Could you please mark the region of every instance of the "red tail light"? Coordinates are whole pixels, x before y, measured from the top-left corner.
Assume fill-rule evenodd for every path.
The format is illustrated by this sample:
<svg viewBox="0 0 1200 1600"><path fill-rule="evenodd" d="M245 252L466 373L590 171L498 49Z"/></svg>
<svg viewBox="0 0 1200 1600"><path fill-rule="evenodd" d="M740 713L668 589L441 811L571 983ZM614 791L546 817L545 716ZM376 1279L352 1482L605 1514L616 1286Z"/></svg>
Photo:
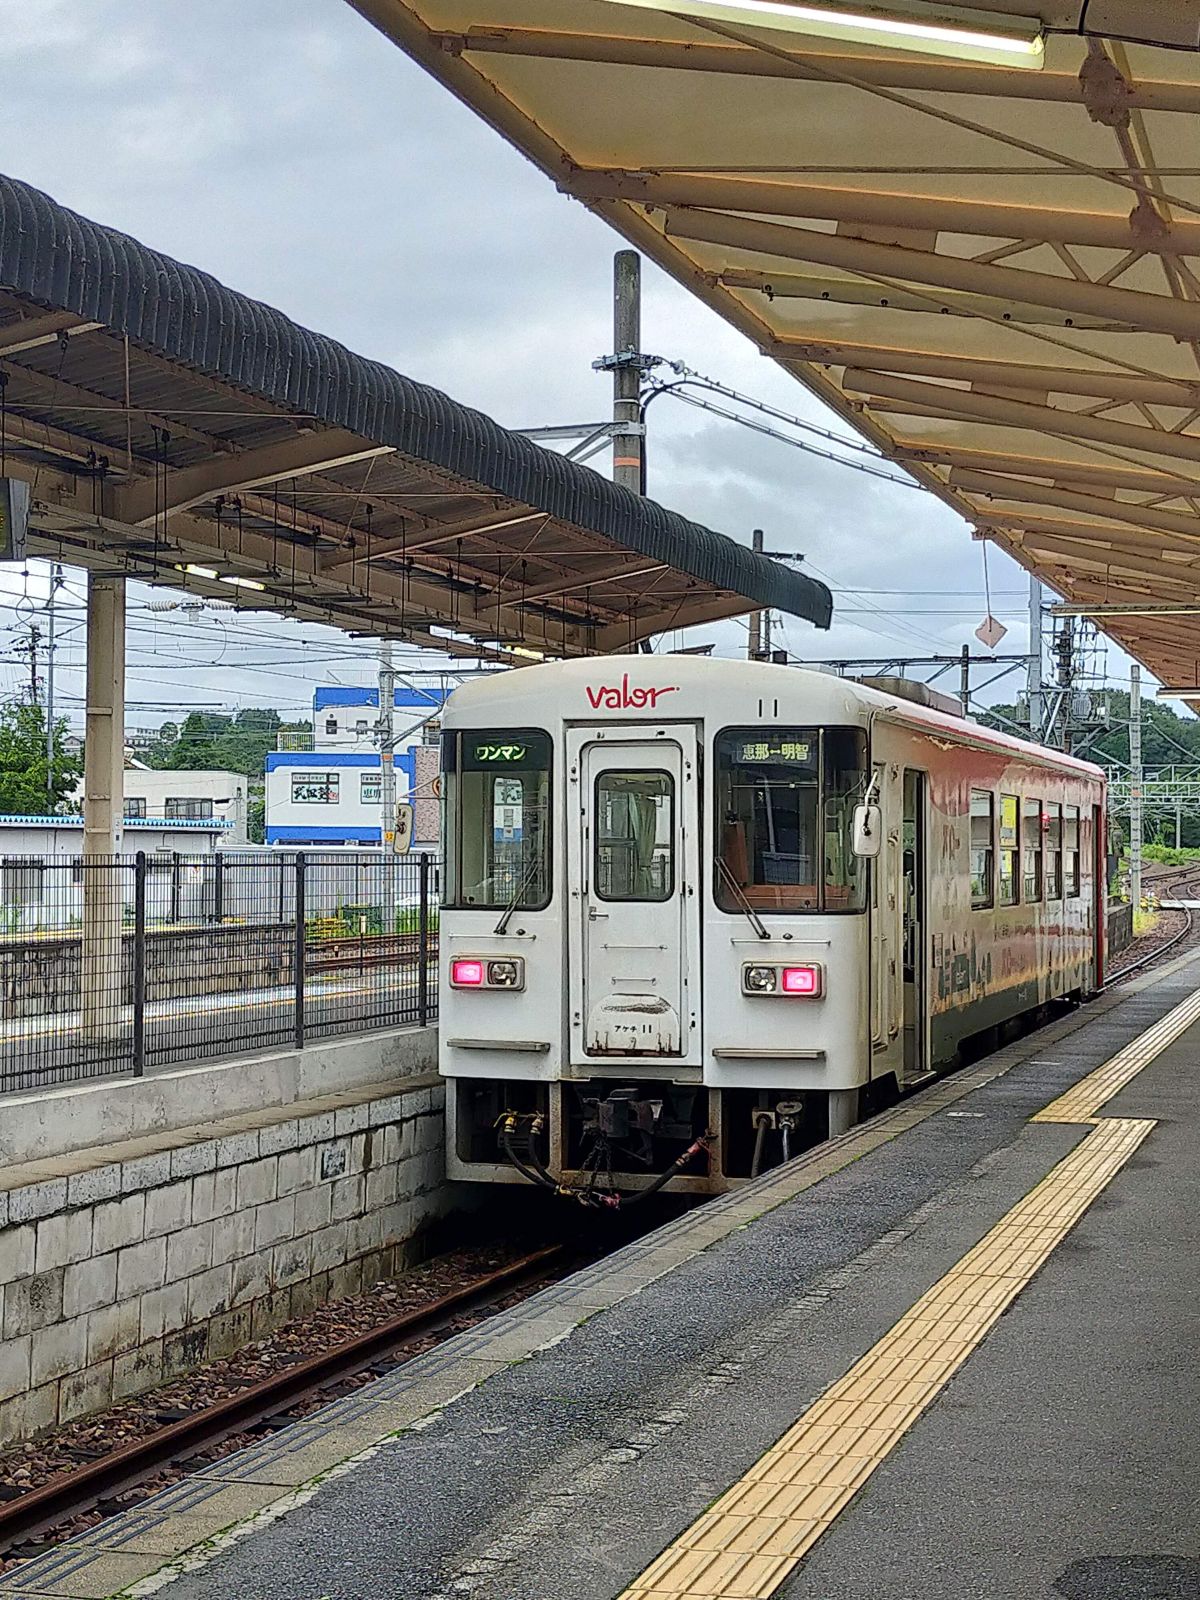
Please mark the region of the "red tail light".
<svg viewBox="0 0 1200 1600"><path fill-rule="evenodd" d="M473 959L462 959L451 961L450 980L453 987L479 987L485 984L485 970L483 961Z"/></svg>
<svg viewBox="0 0 1200 1600"><path fill-rule="evenodd" d="M781 987L785 994L808 997L819 997L822 989L822 969L818 966L810 965L783 967Z"/></svg>

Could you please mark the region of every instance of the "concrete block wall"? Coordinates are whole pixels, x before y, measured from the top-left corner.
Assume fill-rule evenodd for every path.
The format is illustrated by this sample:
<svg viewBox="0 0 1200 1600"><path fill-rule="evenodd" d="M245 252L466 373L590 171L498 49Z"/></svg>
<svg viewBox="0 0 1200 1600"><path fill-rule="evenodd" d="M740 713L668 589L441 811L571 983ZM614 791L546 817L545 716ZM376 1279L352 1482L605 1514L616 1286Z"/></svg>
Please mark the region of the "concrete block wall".
<svg viewBox="0 0 1200 1600"><path fill-rule="evenodd" d="M1134 926L1133 919L1134 909L1131 903L1110 901L1107 910L1107 929L1106 952L1109 963L1132 944L1134 935Z"/></svg>
<svg viewBox="0 0 1200 1600"><path fill-rule="evenodd" d="M442 1085L425 1076L240 1115L123 1144L119 1160L103 1148L5 1171L0 1178L0 1447L106 1406L238 1349L326 1300L353 1294L401 1268L413 1256L420 1233L445 1208Z"/></svg>
<svg viewBox="0 0 1200 1600"><path fill-rule="evenodd" d="M146 999L152 1001L292 983L296 931L290 923L214 926L146 931ZM54 937L40 937L25 942L12 939L0 941L0 998L5 1018L36 1017L51 1011L72 1011L80 1005L81 937L77 932ZM134 983L134 934L127 932L122 937L121 1004L132 1004Z"/></svg>

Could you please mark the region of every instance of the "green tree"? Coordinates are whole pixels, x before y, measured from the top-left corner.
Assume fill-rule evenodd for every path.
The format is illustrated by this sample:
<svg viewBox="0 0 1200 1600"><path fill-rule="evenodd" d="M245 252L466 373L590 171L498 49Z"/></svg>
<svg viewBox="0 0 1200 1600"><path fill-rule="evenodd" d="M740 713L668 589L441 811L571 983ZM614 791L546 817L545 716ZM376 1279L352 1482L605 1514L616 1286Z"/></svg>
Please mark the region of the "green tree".
<svg viewBox="0 0 1200 1600"><path fill-rule="evenodd" d="M251 778L262 778L266 755L276 749L280 731L311 731L311 722L285 724L276 710L265 708L247 708L234 716L204 711L189 712L181 724L163 723L155 742L146 753L146 763L152 767L179 770L215 769L241 773Z"/></svg>
<svg viewBox="0 0 1200 1600"><path fill-rule="evenodd" d="M42 707L22 701L14 701L0 707L0 811L10 814L31 815L55 814L62 810L82 771L82 758L66 749L67 722L63 718L54 722L49 784L48 779L46 718Z"/></svg>
<svg viewBox="0 0 1200 1600"><path fill-rule="evenodd" d="M265 839L265 796L261 791L249 795L247 806L247 835L250 843L263 843Z"/></svg>

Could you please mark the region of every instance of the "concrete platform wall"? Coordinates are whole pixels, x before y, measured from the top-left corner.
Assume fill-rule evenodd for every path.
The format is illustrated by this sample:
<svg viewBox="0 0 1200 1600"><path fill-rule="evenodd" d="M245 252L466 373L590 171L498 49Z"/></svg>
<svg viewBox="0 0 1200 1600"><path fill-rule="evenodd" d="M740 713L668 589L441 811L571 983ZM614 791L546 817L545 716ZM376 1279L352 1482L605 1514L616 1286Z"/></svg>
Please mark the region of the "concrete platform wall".
<svg viewBox="0 0 1200 1600"><path fill-rule="evenodd" d="M403 1027L325 1039L305 1047L157 1071L143 1079L124 1076L0 1096L0 1189L8 1168L19 1163L40 1163L74 1152L186 1127L245 1112L281 1108L312 1098L436 1071L438 1034L435 1028Z"/></svg>
<svg viewBox="0 0 1200 1600"><path fill-rule="evenodd" d="M420 1234L445 1207L443 1086L428 1073L234 1115L0 1171L0 1446L93 1411L243 1346L326 1300L352 1294L397 1270L416 1250Z"/></svg>

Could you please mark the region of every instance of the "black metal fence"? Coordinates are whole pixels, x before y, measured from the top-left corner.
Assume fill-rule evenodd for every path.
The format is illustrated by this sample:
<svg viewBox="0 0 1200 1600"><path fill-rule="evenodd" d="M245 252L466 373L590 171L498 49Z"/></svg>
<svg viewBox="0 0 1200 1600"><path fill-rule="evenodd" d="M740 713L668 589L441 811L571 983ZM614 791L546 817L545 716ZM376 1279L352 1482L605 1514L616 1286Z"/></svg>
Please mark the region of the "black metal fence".
<svg viewBox="0 0 1200 1600"><path fill-rule="evenodd" d="M438 863L430 855L259 852L194 855L138 853L137 857L0 858L0 1093L262 1049L296 1047L333 1034L432 1021L437 1010Z"/></svg>

